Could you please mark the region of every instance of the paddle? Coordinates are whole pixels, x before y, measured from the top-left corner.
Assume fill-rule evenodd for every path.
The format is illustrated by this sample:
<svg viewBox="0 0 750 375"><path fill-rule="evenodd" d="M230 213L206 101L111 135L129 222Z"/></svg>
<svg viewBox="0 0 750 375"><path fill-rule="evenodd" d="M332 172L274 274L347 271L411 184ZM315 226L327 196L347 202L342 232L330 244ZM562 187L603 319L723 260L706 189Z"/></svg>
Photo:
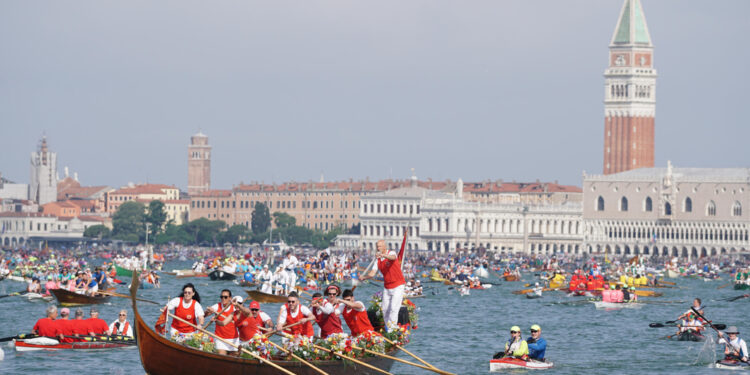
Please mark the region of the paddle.
<svg viewBox="0 0 750 375"><path fill-rule="evenodd" d="M25 289L24 291L16 292L0 296L0 299L13 296L17 296L22 294L26 292Z"/></svg>
<svg viewBox="0 0 750 375"><path fill-rule="evenodd" d="M718 328L702 315L698 310L693 307L691 307L691 309L695 314L706 322L706 323L703 324L707 324L713 329L717 332L719 332L719 328Z"/></svg>
<svg viewBox="0 0 750 375"><path fill-rule="evenodd" d="M671 327L679 327L680 325L673 324L667 325L659 323L653 323L649 324L650 329L651 328ZM726 325L724 324L718 323L713 325L719 329L725 329Z"/></svg>
<svg viewBox="0 0 750 375"><path fill-rule="evenodd" d="M732 282L725 284L718 287L717 289L722 289L728 286L733 284L733 282Z"/></svg>
<svg viewBox="0 0 750 375"><path fill-rule="evenodd" d="M278 365L277 364L262 357L240 346L235 345L229 341L228 341L185 320L171 313L167 312L167 315L198 330L212 337L216 340L219 340L228 345L236 348L241 351L250 355L254 358L273 367L278 370L290 375L295 375L292 372Z"/></svg>
<svg viewBox="0 0 750 375"><path fill-rule="evenodd" d="M20 334L18 335L1 338L0 337L0 342L5 342L10 341L16 339L23 339L39 337L41 337L36 334L32 333L29 333L25 334Z"/></svg>
<svg viewBox="0 0 750 375"><path fill-rule="evenodd" d="M726 301L733 302L737 300L745 298L750 297L750 294L743 294L745 295L736 296L738 297L733 297L726 299Z"/></svg>

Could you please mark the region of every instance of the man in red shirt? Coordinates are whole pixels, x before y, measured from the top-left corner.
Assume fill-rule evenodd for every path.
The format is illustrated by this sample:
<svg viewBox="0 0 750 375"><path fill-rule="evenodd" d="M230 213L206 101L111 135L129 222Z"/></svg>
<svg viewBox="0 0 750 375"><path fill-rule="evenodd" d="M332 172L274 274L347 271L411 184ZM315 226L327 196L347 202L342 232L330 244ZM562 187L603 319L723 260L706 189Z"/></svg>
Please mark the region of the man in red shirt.
<svg viewBox="0 0 750 375"><path fill-rule="evenodd" d="M97 308L93 307L90 310L90 318L86 320L88 325L88 329L89 335L107 335L109 330L109 326L105 320L99 318L99 313Z"/></svg>
<svg viewBox="0 0 750 375"><path fill-rule="evenodd" d="M342 295L342 299L336 299L342 309L341 314L349 327L351 332L351 336L358 336L364 333L369 332L374 330L369 320L365 306L363 302L354 300L353 291L349 289L345 289Z"/></svg>
<svg viewBox="0 0 750 375"><path fill-rule="evenodd" d="M258 331L268 331L267 327L273 328L273 323L269 315L260 310L260 304L256 301L250 302L249 309L243 306L241 297L235 297L234 305L237 309L235 315L235 324L238 328L240 339L240 345L246 345Z"/></svg>
<svg viewBox="0 0 750 375"><path fill-rule="evenodd" d="M68 343L82 340L77 340L72 337L75 333L75 325L74 321L69 319L70 312L68 308L62 308L60 311L60 318L55 321L57 325L59 332L60 338L60 342Z"/></svg>
<svg viewBox="0 0 750 375"><path fill-rule="evenodd" d="M79 337L76 339L72 339L69 341L76 341L81 342L86 340L83 337L90 335L89 323L84 317L84 313L82 309L78 308L75 312L75 320L69 320L70 331L64 335L69 335Z"/></svg>
<svg viewBox="0 0 750 375"><path fill-rule="evenodd" d="M52 337L58 337L60 333L59 329L55 321L57 317L58 312L56 306L53 305L46 308L46 317L39 319L36 323L33 328L33 332L39 336Z"/></svg>
<svg viewBox="0 0 750 375"><path fill-rule="evenodd" d="M398 314L402 303L405 286L405 280L401 268L401 260L403 259L404 247L406 239L406 232L400 252L388 251L385 241L381 240L377 242L377 268L383 274L384 280L384 288L381 307L382 305L385 328L388 333L398 326ZM370 273L364 276L363 279L373 278L375 274L375 268Z"/></svg>

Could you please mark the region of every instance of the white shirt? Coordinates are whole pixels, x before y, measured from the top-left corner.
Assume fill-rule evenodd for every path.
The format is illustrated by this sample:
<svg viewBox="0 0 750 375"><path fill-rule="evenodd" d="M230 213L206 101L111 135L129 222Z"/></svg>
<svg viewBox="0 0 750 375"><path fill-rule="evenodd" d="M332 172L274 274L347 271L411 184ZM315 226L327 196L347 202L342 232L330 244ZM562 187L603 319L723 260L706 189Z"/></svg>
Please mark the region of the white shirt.
<svg viewBox="0 0 750 375"><path fill-rule="evenodd" d="M728 341L723 337L718 340L717 344L726 344L730 346L734 350L740 352L740 357L748 357L748 351L746 343L742 338L736 337L734 340Z"/></svg>
<svg viewBox="0 0 750 375"><path fill-rule="evenodd" d="M170 311L176 309L178 306L180 302L180 298L178 297L179 298L175 298L171 299L167 305L167 306ZM195 301L195 314L196 318L205 316L204 315L204 311L202 307L199 302ZM190 304L188 304L183 301L182 307L186 309L190 307Z"/></svg>
<svg viewBox="0 0 750 375"><path fill-rule="evenodd" d="M298 309L296 311L292 311L291 315L294 319L301 312L303 316L307 316L313 314L306 306L302 305L298 305ZM277 324L282 324L283 326L286 322L287 316L287 311L286 304L281 307L280 312L278 319Z"/></svg>
<svg viewBox="0 0 750 375"><path fill-rule="evenodd" d="M297 268L298 260L294 255L292 255L284 259L282 265L284 269L284 270L289 271L293 271L293 270L296 266Z"/></svg>
<svg viewBox="0 0 750 375"><path fill-rule="evenodd" d="M119 320L119 319L109 325L109 334L112 335L123 334L121 335L133 337L133 329L131 324L128 324L128 328L126 332L121 331L123 330L125 326L125 322L120 322ZM118 323L119 321L120 325L119 330L117 328L115 324L116 323Z"/></svg>
<svg viewBox="0 0 750 375"><path fill-rule="evenodd" d="M326 300L325 299L321 307L316 307L316 309L324 314L333 314L331 313L340 314L343 310L343 304L339 304L335 306L333 304Z"/></svg>

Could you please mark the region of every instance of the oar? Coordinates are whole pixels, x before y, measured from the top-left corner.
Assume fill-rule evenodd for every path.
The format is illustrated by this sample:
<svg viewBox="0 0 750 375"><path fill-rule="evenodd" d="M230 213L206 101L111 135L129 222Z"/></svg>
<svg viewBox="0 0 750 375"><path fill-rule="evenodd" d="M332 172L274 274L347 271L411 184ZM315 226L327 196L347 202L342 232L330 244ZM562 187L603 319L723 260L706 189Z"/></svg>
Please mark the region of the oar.
<svg viewBox="0 0 750 375"><path fill-rule="evenodd" d="M171 313L167 312L167 315L200 331L212 337L217 340L219 340L228 345L236 348L243 352L248 354L263 363L267 363L276 369L280 371L290 375L294 375L292 372L280 366L275 363L264 358L248 350L234 344L224 339L189 322Z"/></svg>
<svg viewBox="0 0 750 375"><path fill-rule="evenodd" d="M439 370L434 366L432 365L400 346L394 343L394 342L383 336L383 339L390 344L416 359L423 364L436 370Z"/></svg>
<svg viewBox="0 0 750 375"><path fill-rule="evenodd" d="M16 292L0 296L0 299L13 296L17 296L22 294L26 291L19 291L21 292Z"/></svg>
<svg viewBox="0 0 750 375"><path fill-rule="evenodd" d="M658 280L659 284L663 284L675 286L676 284L677 283L663 280Z"/></svg>
<svg viewBox="0 0 750 375"><path fill-rule="evenodd" d="M722 289L728 286L733 284L733 282L729 282L731 283L727 283L722 285L716 288L718 289Z"/></svg>
<svg viewBox="0 0 750 375"><path fill-rule="evenodd" d="M416 367L435 372L442 375L455 375L455 374L437 369L408 361L395 357L382 353L370 350L365 348L361 348L354 346L351 348L362 351L385 358L397 361L402 363L411 365Z"/></svg>
<svg viewBox="0 0 750 375"><path fill-rule="evenodd" d="M327 375L329 374L315 366L309 362L300 357L296 355L291 351L269 340L268 342L275 347L291 356L292 357L307 365L323 375Z"/></svg>
<svg viewBox="0 0 750 375"><path fill-rule="evenodd" d="M316 349L322 350L346 359L355 363L379 372L390 375L394 375L389 372L376 367L362 361L356 359L352 357L347 356L340 352L336 352L332 350L313 344ZM293 340L293 336L282 332L280 335Z"/></svg>
<svg viewBox="0 0 750 375"><path fill-rule="evenodd" d="M312 294L304 290L303 287L299 286L295 286L295 289L299 292L303 293L311 297L312 297Z"/></svg>
<svg viewBox="0 0 750 375"><path fill-rule="evenodd" d="M5 342L10 341L16 339L25 339L39 337L37 334L32 333L28 333L26 334L20 334L18 335L1 338L0 337L0 342Z"/></svg>
<svg viewBox="0 0 750 375"><path fill-rule="evenodd" d="M308 322L308 320L304 319L295 323L284 326L279 330L275 329L268 332L263 335L268 336L277 333L277 332L282 331L282 332L286 329L302 324Z"/></svg>
<svg viewBox="0 0 750 375"><path fill-rule="evenodd" d="M726 301L733 302L737 300L745 298L750 297L750 294L745 294L736 297L732 297L728 299Z"/></svg>
<svg viewBox="0 0 750 375"><path fill-rule="evenodd" d="M707 324L713 329L717 332L719 332L719 329L701 314L698 310L693 307L691 307L691 309L695 314L706 322L706 323L703 324Z"/></svg>
<svg viewBox="0 0 750 375"><path fill-rule="evenodd" d="M224 313L232 304L231 303L227 306L223 307L221 311L218 313L213 312L216 316L216 317L209 320L210 321L206 323L204 327L201 328L206 329L212 324L210 323L214 322L218 317L219 319L220 315Z"/></svg>
<svg viewBox="0 0 750 375"><path fill-rule="evenodd" d="M101 294L104 295L117 297L130 299L132 297L123 294L111 292L97 291L97 294ZM138 301L154 304L160 305L160 303L154 301L138 298L134 298Z"/></svg>
<svg viewBox="0 0 750 375"><path fill-rule="evenodd" d="M680 325L673 324L669 325L665 325L660 323L652 323L648 325L652 328L671 327L679 327ZM719 329L725 329L726 327L726 325L721 323L714 324L714 326Z"/></svg>

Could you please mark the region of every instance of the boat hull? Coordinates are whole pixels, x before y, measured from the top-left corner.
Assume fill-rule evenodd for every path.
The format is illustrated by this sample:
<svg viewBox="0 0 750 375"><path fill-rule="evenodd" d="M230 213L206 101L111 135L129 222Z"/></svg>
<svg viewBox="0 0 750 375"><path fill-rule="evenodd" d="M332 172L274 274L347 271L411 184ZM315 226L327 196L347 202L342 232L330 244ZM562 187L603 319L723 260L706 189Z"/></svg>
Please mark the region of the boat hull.
<svg viewBox="0 0 750 375"><path fill-rule="evenodd" d="M246 292L252 300L256 301L260 303L285 303L288 297L284 296L281 296L265 293L255 290L246 290Z"/></svg>
<svg viewBox="0 0 750 375"><path fill-rule="evenodd" d="M492 359L490 362L490 372L498 372L509 369L535 369L539 370L548 369L553 367L553 362L546 362L531 360L526 361L516 358L501 358L499 359Z"/></svg>
<svg viewBox="0 0 750 375"><path fill-rule="evenodd" d="M510 275L504 275L503 278L508 282L519 281L520 279L521 278L517 275L512 274Z"/></svg>
<svg viewBox="0 0 750 375"><path fill-rule="evenodd" d="M750 289L750 284L738 283L737 282L734 286L734 289L737 290L746 290Z"/></svg>
<svg viewBox="0 0 750 375"><path fill-rule="evenodd" d="M263 364L256 360L245 359L210 353L187 347L171 341L157 334L144 322L139 314L136 302L132 300L135 321L134 325L141 361L145 371L151 375L169 375L173 374L188 375L202 375L216 373L224 375L252 375L279 374L278 370L267 364ZM327 373L333 375L358 374L381 374L358 364L341 361L314 361L315 366ZM296 374L303 375L314 375L319 373L310 367L298 361L274 361L274 363ZM381 357L366 357L363 361L382 370L388 371L393 364L393 360ZM134 297L134 289L131 289L131 296Z"/></svg>
<svg viewBox="0 0 750 375"><path fill-rule="evenodd" d="M594 303L596 309L611 309L634 308L640 308L644 305L640 303L619 303L596 301Z"/></svg>
<svg viewBox="0 0 750 375"><path fill-rule="evenodd" d="M739 361L733 360L729 360L723 359L725 360L718 360L716 363L716 368L730 370L745 370L750 368L749 364Z"/></svg>
<svg viewBox="0 0 750 375"><path fill-rule="evenodd" d="M91 296L80 294L62 289L54 289L50 291L54 296L57 300L60 305L65 307L78 306L97 304L102 304L108 302L110 298L109 296Z"/></svg>
<svg viewBox="0 0 750 375"><path fill-rule="evenodd" d="M216 281L217 280L224 280L229 281L234 280L238 277L236 275L231 273L219 270L216 270L208 274L208 277L212 280Z"/></svg>
<svg viewBox="0 0 750 375"><path fill-rule="evenodd" d="M119 277L132 277L133 275L133 271L119 266L115 264L116 274Z"/></svg>
<svg viewBox="0 0 750 375"><path fill-rule="evenodd" d="M118 348L129 347L135 347L135 344L106 342L86 342L64 343L53 345L40 345L27 343L23 341L15 341L15 350L20 352L25 351L54 350L94 350Z"/></svg>
<svg viewBox="0 0 750 375"><path fill-rule="evenodd" d="M681 341L686 341L701 342L706 340L706 337L702 334L690 331L684 331L686 332L681 332L681 333L672 337L674 340Z"/></svg>

